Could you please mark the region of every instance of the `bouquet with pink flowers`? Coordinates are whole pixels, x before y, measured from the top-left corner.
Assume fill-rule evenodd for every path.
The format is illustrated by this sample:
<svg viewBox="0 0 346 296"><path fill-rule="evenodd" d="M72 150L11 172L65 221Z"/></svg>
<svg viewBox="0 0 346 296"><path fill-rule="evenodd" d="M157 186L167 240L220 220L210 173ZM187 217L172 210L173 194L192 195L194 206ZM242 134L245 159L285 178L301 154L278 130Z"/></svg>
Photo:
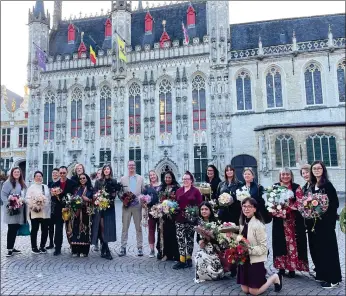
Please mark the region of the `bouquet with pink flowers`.
<svg viewBox="0 0 346 296"><path fill-rule="evenodd" d="M152 198L150 195L148 195L140 194L138 197L139 200L142 205L146 205L150 203Z"/></svg>
<svg viewBox="0 0 346 296"><path fill-rule="evenodd" d="M22 199L20 195L16 194L10 194L8 198L7 211L10 216L12 216L16 215L20 213L20 208L22 208L24 204L24 200Z"/></svg>
<svg viewBox="0 0 346 296"><path fill-rule="evenodd" d="M317 219L321 219L322 214L326 212L328 208L329 204L329 200L327 195L326 194L318 193L313 194L310 192L300 200L298 200L298 209L302 216L307 219L315 219L314 224L312 229L312 233L315 229L314 229Z"/></svg>

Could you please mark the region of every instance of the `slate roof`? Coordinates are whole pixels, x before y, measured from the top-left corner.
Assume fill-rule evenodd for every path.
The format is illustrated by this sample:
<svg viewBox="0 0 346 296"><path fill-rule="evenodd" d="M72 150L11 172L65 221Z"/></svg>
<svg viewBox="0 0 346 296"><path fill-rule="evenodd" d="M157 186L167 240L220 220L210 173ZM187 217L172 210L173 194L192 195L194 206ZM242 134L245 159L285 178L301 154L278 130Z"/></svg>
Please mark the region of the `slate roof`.
<svg viewBox="0 0 346 296"><path fill-rule="evenodd" d="M345 14L334 14L332 15L315 16L296 18L273 20L240 24L234 24L230 25L231 35L231 50L258 48L259 35L261 39L263 47L274 46L287 43L292 43L292 38L293 30L295 30L297 42L326 39L328 38L328 32L329 24L331 25L332 33L334 38L345 37Z"/></svg>
<svg viewBox="0 0 346 296"><path fill-rule="evenodd" d="M37 0L35 4L35 6L33 12L33 13L35 17L39 17L40 14L40 12L43 18L45 15L44 8L44 4L43 0Z"/></svg>

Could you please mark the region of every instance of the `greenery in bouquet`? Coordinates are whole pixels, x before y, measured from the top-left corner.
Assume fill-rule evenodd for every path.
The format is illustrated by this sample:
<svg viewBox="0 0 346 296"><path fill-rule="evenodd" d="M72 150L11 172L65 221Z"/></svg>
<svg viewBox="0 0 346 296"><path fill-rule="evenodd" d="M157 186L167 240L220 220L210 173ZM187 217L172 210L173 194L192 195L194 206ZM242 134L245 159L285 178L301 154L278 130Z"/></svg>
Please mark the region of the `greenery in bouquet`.
<svg viewBox="0 0 346 296"><path fill-rule="evenodd" d="M201 236L204 240L209 241L212 239L217 239L219 232L219 228L216 222L201 222L200 224L194 227L195 232L196 232L201 235Z"/></svg>
<svg viewBox="0 0 346 296"><path fill-rule="evenodd" d="M102 211L107 209L110 208L110 203L109 194L103 189L99 189L94 195L95 200L94 202L94 206L98 211Z"/></svg>
<svg viewBox="0 0 346 296"><path fill-rule="evenodd" d="M179 206L177 202L175 201L169 200L165 200L161 203L162 207L162 210L164 214L165 215L169 218L171 219L179 213Z"/></svg>
<svg viewBox="0 0 346 296"><path fill-rule="evenodd" d="M247 187L245 186L244 186L242 187L241 188L236 190L236 196L237 200L241 202L246 198L252 197L251 196Z"/></svg>
<svg viewBox="0 0 346 296"><path fill-rule="evenodd" d="M185 209L183 214L186 219L190 222L194 224L197 223L199 216L199 207L197 206L187 206Z"/></svg>
<svg viewBox="0 0 346 296"><path fill-rule="evenodd" d="M230 239L229 248L225 250L225 255L229 264L231 264L242 265L248 260L250 243L249 242L245 237L239 234L238 235L233 233L228 233Z"/></svg>
<svg viewBox="0 0 346 296"><path fill-rule="evenodd" d="M268 212L272 214L272 216L280 218L286 218L286 216L289 210L289 198L293 195L292 191L288 190L286 187L277 185L272 185L274 186L266 187L264 190L263 196L264 196L266 208L267 208Z"/></svg>
<svg viewBox="0 0 346 296"><path fill-rule="evenodd" d="M298 207L297 205L298 210L305 219L314 219L314 224L312 230L313 233L317 219L321 219L322 214L326 212L328 208L329 204L329 200L327 195L325 194L318 193L312 194L310 191L308 194L298 201Z"/></svg>
<svg viewBox="0 0 346 296"><path fill-rule="evenodd" d="M8 203L6 207L7 209L8 214L11 216L18 215L20 212L20 208L22 208L24 204L24 200L22 199L20 195L16 194L10 194L8 198Z"/></svg>
<svg viewBox="0 0 346 296"><path fill-rule="evenodd" d="M74 212L82 208L83 204L83 200L81 196L77 195L67 194L67 195L63 197L63 201L65 205L65 208L69 208L70 209Z"/></svg>
<svg viewBox="0 0 346 296"><path fill-rule="evenodd" d="M220 207L226 207L230 206L233 202L233 197L228 193L225 192L223 193L219 196L218 201Z"/></svg>

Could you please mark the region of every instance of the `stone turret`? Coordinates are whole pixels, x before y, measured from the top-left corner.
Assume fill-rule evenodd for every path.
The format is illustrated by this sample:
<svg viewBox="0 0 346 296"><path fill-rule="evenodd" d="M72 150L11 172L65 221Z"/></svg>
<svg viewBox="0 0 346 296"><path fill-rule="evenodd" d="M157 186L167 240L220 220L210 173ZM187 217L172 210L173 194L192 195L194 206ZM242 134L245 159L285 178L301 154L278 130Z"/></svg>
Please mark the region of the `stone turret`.
<svg viewBox="0 0 346 296"><path fill-rule="evenodd" d="M53 23L52 30L57 30L60 22L61 22L62 18L62 0L56 0L58 1L54 1L54 8L53 19Z"/></svg>

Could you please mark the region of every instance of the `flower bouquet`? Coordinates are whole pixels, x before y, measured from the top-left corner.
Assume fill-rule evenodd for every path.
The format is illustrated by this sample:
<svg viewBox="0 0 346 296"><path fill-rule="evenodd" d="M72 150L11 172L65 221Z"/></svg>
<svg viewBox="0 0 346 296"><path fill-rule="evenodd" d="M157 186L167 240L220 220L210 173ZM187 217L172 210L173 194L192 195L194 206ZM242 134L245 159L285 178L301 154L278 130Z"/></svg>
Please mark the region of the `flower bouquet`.
<svg viewBox="0 0 346 296"><path fill-rule="evenodd" d="M198 206L187 206L184 211L184 216L189 222L194 224L197 223L199 216L199 210Z"/></svg>
<svg viewBox="0 0 346 296"><path fill-rule="evenodd" d="M346 227L346 207L344 207L340 214L339 220L340 222L340 227L342 232L345 233Z"/></svg>
<svg viewBox="0 0 346 296"><path fill-rule="evenodd" d="M140 203L141 203L142 207L142 216L141 225L144 227L148 227L148 219L149 221L148 209L147 204L151 202L151 198L153 198L149 195L145 195L141 194L138 198Z"/></svg>
<svg viewBox="0 0 346 296"><path fill-rule="evenodd" d="M169 200L167 199L174 201L176 200L175 192L171 189L167 189L164 191L160 191L159 194L159 202L161 203L165 200Z"/></svg>
<svg viewBox="0 0 346 296"><path fill-rule="evenodd" d="M24 204L24 200L22 199L20 195L16 194L10 194L8 198L7 211L10 216L18 215L20 212L20 208L22 208Z"/></svg>
<svg viewBox="0 0 346 296"><path fill-rule="evenodd" d="M62 193L62 189L59 187L54 187L52 188L51 189L51 195L57 197L58 197L58 195Z"/></svg>
<svg viewBox="0 0 346 296"><path fill-rule="evenodd" d="M219 204L214 200L212 199L208 202L211 204L214 214L214 215L217 219L218 217Z"/></svg>
<svg viewBox="0 0 346 296"><path fill-rule="evenodd" d="M203 182L205 183L201 183L199 187L200 192L202 195L206 195L206 196L210 197L210 196L212 193L211 187L209 183Z"/></svg>
<svg viewBox="0 0 346 296"><path fill-rule="evenodd" d="M129 208L130 206L135 205L136 201L137 201L138 204L138 200L135 194L134 194L130 191L128 191L124 193L121 198L120 198L123 203L123 207L125 208Z"/></svg>
<svg viewBox="0 0 346 296"><path fill-rule="evenodd" d="M199 225L194 227L195 232L199 233L204 240L209 241L212 239L213 239L217 238L219 229L217 224L215 222L211 222L205 223L207 222L203 222Z"/></svg>
<svg viewBox="0 0 346 296"><path fill-rule="evenodd" d="M151 202L152 197L150 195L146 195L141 194L138 198L140 203L143 205L146 205Z"/></svg>
<svg viewBox="0 0 346 296"><path fill-rule="evenodd" d="M303 197L302 199L298 200L298 205L297 207L302 216L307 219L314 219L314 223L313 227L311 231L314 232L315 225L318 218L321 219L322 214L326 212L328 208L329 204L329 200L327 195L325 194L317 193L313 194L309 191L308 195Z"/></svg>
<svg viewBox="0 0 346 296"><path fill-rule="evenodd" d="M82 208L83 204L83 200L81 196L77 195L67 194L68 195L64 196L63 201L65 204L65 208L69 208L74 212Z"/></svg>
<svg viewBox="0 0 346 296"><path fill-rule="evenodd" d="M232 233L229 247L230 248L225 251L225 255L228 259L229 264L243 265L246 261L248 259L249 253L249 247L250 243L249 242L246 238L239 234L237 235Z"/></svg>
<svg viewBox="0 0 346 296"><path fill-rule="evenodd" d="M219 205L221 207L226 207L230 206L233 202L233 197L229 194L225 192L221 194L218 199Z"/></svg>
<svg viewBox="0 0 346 296"><path fill-rule="evenodd" d="M175 201L168 200L164 200L161 204L162 206L162 210L164 214L165 215L171 219L176 215L179 213L179 206L177 202Z"/></svg>
<svg viewBox="0 0 346 296"><path fill-rule="evenodd" d="M289 209L288 207L289 205L289 195L290 197L289 191L286 187L277 185L273 185L264 189L265 204L268 211L268 212L272 214L272 216L280 218L286 218L286 215Z"/></svg>
<svg viewBox="0 0 346 296"><path fill-rule="evenodd" d="M40 195L36 196L29 196L28 199L28 205L30 210L36 213L40 213L44 207L47 201L47 200L46 196L41 193Z"/></svg>
<svg viewBox="0 0 346 296"><path fill-rule="evenodd" d="M152 216L154 218L162 218L164 214L163 211L163 209L162 204L158 203L160 204L156 204L152 206L150 212L149 212Z"/></svg>
<svg viewBox="0 0 346 296"><path fill-rule="evenodd" d="M95 208L99 211L102 211L107 209L110 208L110 204L109 195L104 189L101 189L96 192L94 196L95 198L94 204Z"/></svg>
<svg viewBox="0 0 346 296"><path fill-rule="evenodd" d="M236 190L236 194L237 200L241 202L246 198L252 197L251 196L246 186L244 186L241 188Z"/></svg>
<svg viewBox="0 0 346 296"><path fill-rule="evenodd" d="M231 232L234 233L238 233L239 231L239 225L238 227L235 223L229 222L224 222L219 228L219 232L222 233L227 233Z"/></svg>

